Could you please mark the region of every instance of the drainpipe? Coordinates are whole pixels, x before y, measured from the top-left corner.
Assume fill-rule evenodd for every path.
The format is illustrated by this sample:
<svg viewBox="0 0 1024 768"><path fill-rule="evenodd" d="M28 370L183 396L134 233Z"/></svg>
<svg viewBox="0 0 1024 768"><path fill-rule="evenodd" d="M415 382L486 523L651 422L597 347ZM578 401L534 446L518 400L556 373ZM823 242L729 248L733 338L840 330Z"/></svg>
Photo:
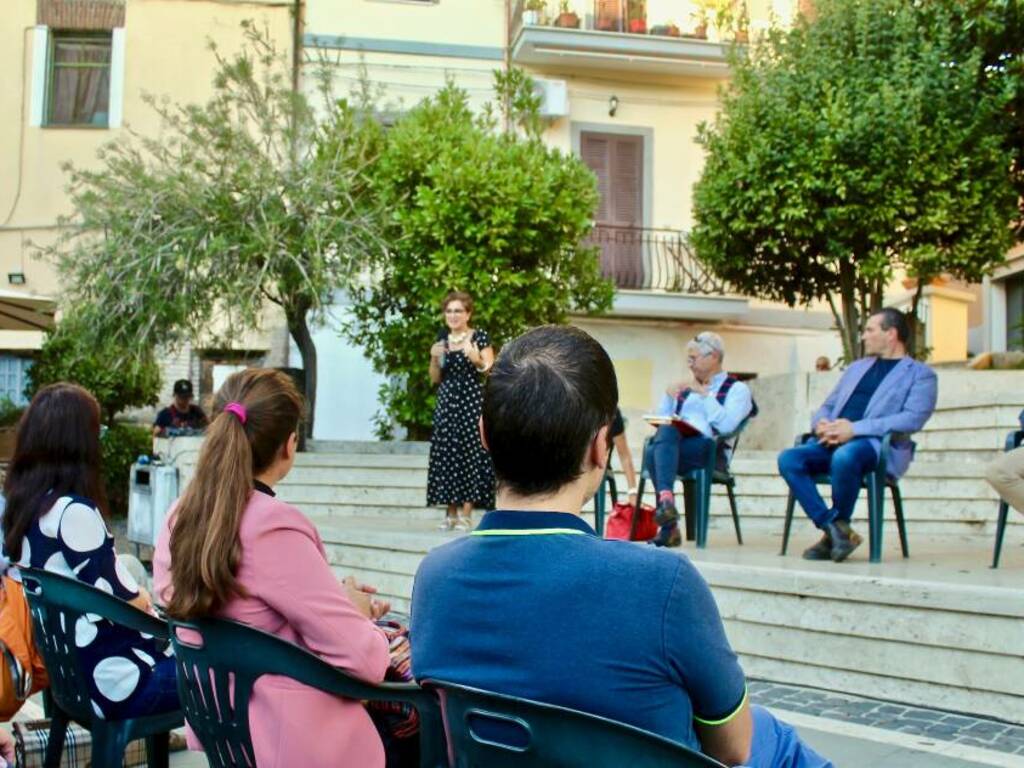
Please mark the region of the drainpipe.
<svg viewBox="0 0 1024 768"><path fill-rule="evenodd" d="M510 72L512 64L511 57L511 53L512 41L511 37L513 24L512 14L513 4L513 0L505 0L505 44L504 59L506 74ZM507 135L511 129L509 112L511 112L507 103L503 111L504 115L504 131Z"/></svg>
<svg viewBox="0 0 1024 768"><path fill-rule="evenodd" d="M300 86L300 81L303 51L304 0L294 0L293 14L293 43L292 66L292 89L294 93L298 93Z"/></svg>

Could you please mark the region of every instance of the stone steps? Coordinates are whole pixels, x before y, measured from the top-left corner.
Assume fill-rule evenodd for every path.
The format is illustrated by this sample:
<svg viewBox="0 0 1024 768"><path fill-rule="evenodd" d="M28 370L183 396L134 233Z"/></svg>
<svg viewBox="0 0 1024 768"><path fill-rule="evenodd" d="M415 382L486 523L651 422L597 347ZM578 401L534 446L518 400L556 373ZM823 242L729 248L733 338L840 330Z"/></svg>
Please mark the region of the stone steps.
<svg viewBox="0 0 1024 768"><path fill-rule="evenodd" d="M730 639L749 676L840 690L867 696L1024 722L1024 669L1019 662L1024 653L1024 597L1018 587L1024 571L1024 546L1011 545L1004 569L993 572L987 568L990 540L960 535L935 539L919 535L918 549L909 561L899 558L895 534L887 538L883 564L871 566L861 554L842 566L801 561L798 556L777 557L778 531L769 536L748 532L746 546L736 547L730 531L720 531L703 551L683 546L713 590ZM421 524L409 523L399 530L372 519L316 519L330 559L339 574L353 573L376 586L398 609L407 610L416 568L428 550L459 535L438 533Z"/></svg>

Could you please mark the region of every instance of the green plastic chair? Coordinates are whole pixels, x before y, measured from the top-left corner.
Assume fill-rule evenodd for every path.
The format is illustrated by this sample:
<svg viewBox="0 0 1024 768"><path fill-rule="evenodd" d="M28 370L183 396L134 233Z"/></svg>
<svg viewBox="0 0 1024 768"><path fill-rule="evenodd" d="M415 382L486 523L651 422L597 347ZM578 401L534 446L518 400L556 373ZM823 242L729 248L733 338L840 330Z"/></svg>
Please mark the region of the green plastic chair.
<svg viewBox="0 0 1024 768"><path fill-rule="evenodd" d="M562 707L484 691L450 683L426 680L423 687L437 691L441 703L449 749L449 765L453 768L534 768L542 766L565 768L722 768L720 762L656 734L620 722Z"/></svg>
<svg viewBox="0 0 1024 768"><path fill-rule="evenodd" d="M280 675L317 689L350 699L407 702L417 709L420 717L420 768L442 768L447 766L441 713L436 696L412 683L386 683L375 685L354 678L303 648L258 629L233 621L209 618L181 621L167 617L177 665L177 684L187 722L202 745L211 768L254 768L256 764L249 726L249 704L256 679L267 674Z"/></svg>
<svg viewBox="0 0 1024 768"><path fill-rule="evenodd" d="M75 639L75 629L78 618L87 613L96 614L117 624L165 640L169 637L166 623L105 592L74 579L36 568L19 568L32 617L35 640L44 661L50 679L51 723L44 765L48 768L57 768L61 762L68 723L73 720L91 732L91 765L97 768L121 768L127 743L140 738L146 738L148 768L167 768L169 731L183 725L182 711L121 720L103 719L95 715L91 704L87 675L79 661Z"/></svg>
<svg viewBox="0 0 1024 768"><path fill-rule="evenodd" d="M998 508L998 517L992 565L993 570L998 568L1000 560L1006 526L1008 521L1009 505L1001 497ZM1007 452L1017 449L1024 441L1024 429L1008 433L1003 450ZM1022 411L1021 422L1024 426L1024 411Z"/></svg>
<svg viewBox="0 0 1024 768"><path fill-rule="evenodd" d="M888 474L887 469L892 440L909 440L909 434L889 432L883 436L878 462L874 469L865 474L861 485L867 489L869 513L869 540L870 562L876 563L881 561L882 538L884 513L884 498L885 488L889 489L892 496L903 558L909 557L906 528L904 519L901 493L897 479ZM786 555L790 532L796 501L791 489L788 495L782 545L780 555ZM831 485L831 477L826 474L813 476L814 482L819 485ZM795 446L801 445L813 437L813 433L805 433L795 440Z"/></svg>
<svg viewBox="0 0 1024 768"><path fill-rule="evenodd" d="M609 449L607 466L600 485L594 496L595 528L598 536L604 537L605 518L607 513L606 485L611 496L612 506L616 504L618 500L617 486L611 461L614 451L614 447Z"/></svg>
<svg viewBox="0 0 1024 768"><path fill-rule="evenodd" d="M690 470L676 476L683 483L685 528L687 541L696 539L696 546L701 549L706 547L709 524L712 485L718 484L725 486L730 506L737 542L743 544L735 492L736 480L730 469L730 463L737 450L740 436L752 416L747 416L733 432L713 435L713 444L705 467ZM653 438L649 437L644 441L637 497L637 501L630 538L633 539L647 480L653 481ZM731 446L728 463L720 467L719 457L725 445Z"/></svg>

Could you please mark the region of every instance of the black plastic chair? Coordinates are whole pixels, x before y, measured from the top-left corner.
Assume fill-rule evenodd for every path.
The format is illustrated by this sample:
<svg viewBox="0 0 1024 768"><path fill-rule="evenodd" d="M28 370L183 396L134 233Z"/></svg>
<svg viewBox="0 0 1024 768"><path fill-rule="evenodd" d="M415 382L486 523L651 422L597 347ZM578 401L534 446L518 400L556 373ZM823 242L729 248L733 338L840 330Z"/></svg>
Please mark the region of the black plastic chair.
<svg viewBox="0 0 1024 768"><path fill-rule="evenodd" d="M253 768L256 764L249 726L249 704L256 679L266 674L281 675L322 691L352 699L407 702L417 709L420 717L420 768L441 768L446 766L443 725L437 696L411 683L386 683L375 685L357 679L334 667L316 655L294 644L247 625L223 619L203 619L180 621L167 617L177 664L177 684L187 721L202 745L211 768Z"/></svg>
<svg viewBox="0 0 1024 768"><path fill-rule="evenodd" d="M437 691L441 703L449 749L449 765L455 768L533 768L537 766L556 766L566 768L723 768L714 759L653 733L616 721L566 708L439 681L424 681L424 687Z"/></svg>
<svg viewBox="0 0 1024 768"><path fill-rule="evenodd" d="M1008 520L1009 506L1005 500L1000 498L998 510L998 517L992 567L993 569L998 568L999 564L1005 531ZM1024 441L1024 429L1008 433L1003 450L1007 452L1017 449ZM1024 425L1024 412L1022 412L1022 425Z"/></svg>
<svg viewBox="0 0 1024 768"><path fill-rule="evenodd" d="M733 432L725 434L717 434L712 438L714 443L705 467L690 470L676 476L683 484L686 540L695 540L697 548L705 548L709 525L711 489L714 484L725 485L730 506L737 542L743 544L735 492L736 480L730 469L732 459L737 451L740 435L752 417L747 416ZM652 438L648 437L644 442L638 483L637 504L633 517L634 528L639 518L641 504L647 480L653 480L652 464L653 460ZM731 453L725 454L725 448L731 446ZM728 456L725 462L720 461L720 456ZM633 539L633 530L629 536Z"/></svg>
<svg viewBox="0 0 1024 768"><path fill-rule="evenodd" d="M140 738L146 738L148 768L168 768L169 731L183 725L182 711L121 720L104 719L95 715L91 703L87 675L79 661L75 637L76 621L85 614L96 614L126 628L148 634L159 640L168 640L168 628L165 622L105 592L74 579L36 568L19 568L32 616L36 644L42 656L50 679L51 723L45 763L46 768L57 768L61 762L68 723L73 720L91 732L91 765L95 768L121 768L127 743Z"/></svg>
<svg viewBox="0 0 1024 768"><path fill-rule="evenodd" d="M869 512L869 558L872 563L881 562L882 539L884 512L884 492L887 487L892 496L902 554L905 559L909 554L901 493L897 479L889 475L887 469L893 440L909 440L909 436L903 433L885 433L882 439L878 462L875 468L866 473L862 481L862 487L866 488ZM787 501L781 555L786 555L796 500L791 489ZM831 477L826 474L813 476L813 481L818 485L831 485ZM795 442L794 446L800 446L815 436L811 433L804 433Z"/></svg>

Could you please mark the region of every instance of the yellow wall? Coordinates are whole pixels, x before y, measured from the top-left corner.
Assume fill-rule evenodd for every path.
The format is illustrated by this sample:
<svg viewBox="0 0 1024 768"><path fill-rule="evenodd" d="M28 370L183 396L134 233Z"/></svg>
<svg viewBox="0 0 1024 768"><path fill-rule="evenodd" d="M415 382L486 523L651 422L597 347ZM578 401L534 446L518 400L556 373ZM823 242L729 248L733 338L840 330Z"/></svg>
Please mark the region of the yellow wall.
<svg viewBox="0 0 1024 768"><path fill-rule="evenodd" d="M931 348L929 362L961 361L967 359L968 339L968 311L970 302L958 297L950 297L934 294L929 299L930 304L927 330L928 344Z"/></svg>
<svg viewBox="0 0 1024 768"><path fill-rule="evenodd" d="M97 150L105 143L124 135L127 129L60 128L32 127L28 123L31 93L32 31L36 18L36 0L5 0L0 22L0 67L16 76L5 77L0 92L0 283L6 287L6 273L23 270L28 280L22 290L51 295L59 289L53 268L31 257L31 243L47 246L57 237L56 217L71 213L64 189L68 180L60 165L69 162L81 167L95 166ZM156 115L141 101L143 92L167 96L174 102L200 101L210 93L214 59L206 44L214 39L225 54L238 50L242 42L241 20L250 18L265 26L286 53L291 50L291 28L288 3L271 0L250 0L246 2L206 2L202 0L128 0L125 25L124 124L139 132L152 136L159 130Z"/></svg>

